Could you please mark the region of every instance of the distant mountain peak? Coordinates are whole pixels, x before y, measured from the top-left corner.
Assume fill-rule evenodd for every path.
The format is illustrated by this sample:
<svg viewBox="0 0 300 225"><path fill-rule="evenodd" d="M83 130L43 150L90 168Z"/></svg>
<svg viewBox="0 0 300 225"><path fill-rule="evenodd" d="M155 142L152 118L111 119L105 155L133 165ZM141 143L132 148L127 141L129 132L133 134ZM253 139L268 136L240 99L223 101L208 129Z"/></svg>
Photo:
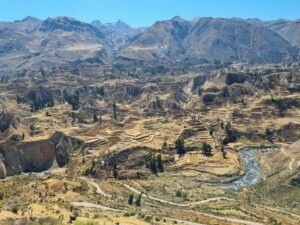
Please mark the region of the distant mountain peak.
<svg viewBox="0 0 300 225"><path fill-rule="evenodd" d="M172 21L185 21L182 17L178 16L174 16L171 20Z"/></svg>
<svg viewBox="0 0 300 225"><path fill-rule="evenodd" d="M20 21L24 22L41 22L41 20L37 18L29 16L26 17Z"/></svg>
<svg viewBox="0 0 300 225"><path fill-rule="evenodd" d="M125 22L120 19L119 19L115 22L118 24L126 24L127 25Z"/></svg>
<svg viewBox="0 0 300 225"><path fill-rule="evenodd" d="M106 26L110 26L115 28L126 29L131 28L131 26L124 22L120 19L119 20L115 21L117 22L105 23Z"/></svg>
<svg viewBox="0 0 300 225"><path fill-rule="evenodd" d="M57 30L59 29L67 31L81 31L89 29L89 30L93 30L94 28L95 27L87 23L82 22L71 17L56 17L54 18L47 18L44 22L43 20L42 24L40 28L40 31L44 31L44 32Z"/></svg>
<svg viewBox="0 0 300 225"><path fill-rule="evenodd" d="M170 60L177 59L182 60L209 61L216 59L225 62L231 61L246 62L277 62L292 58L296 52L294 48L285 40L276 33L263 27L248 23L246 20L235 18L220 18L204 17L197 20L190 21L184 20L179 17L175 17L170 20L162 21L157 22L140 35L135 38L133 42L121 51L119 55L123 58L136 59L140 60L151 61L163 58ZM163 44L164 48L157 48ZM261 51L262 47L265 50Z"/></svg>
<svg viewBox="0 0 300 225"><path fill-rule="evenodd" d="M94 20L90 23L93 25L103 25L103 23L99 20Z"/></svg>

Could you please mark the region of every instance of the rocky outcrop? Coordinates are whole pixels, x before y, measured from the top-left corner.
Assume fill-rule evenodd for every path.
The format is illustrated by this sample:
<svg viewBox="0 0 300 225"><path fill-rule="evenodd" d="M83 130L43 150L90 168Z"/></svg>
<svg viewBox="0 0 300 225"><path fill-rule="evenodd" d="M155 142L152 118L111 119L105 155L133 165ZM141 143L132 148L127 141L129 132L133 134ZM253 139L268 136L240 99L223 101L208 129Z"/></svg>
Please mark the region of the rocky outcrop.
<svg viewBox="0 0 300 225"><path fill-rule="evenodd" d="M211 103L214 102L214 101L217 96L217 94L213 93L207 93L203 95L202 99L204 104L206 104L206 105Z"/></svg>
<svg viewBox="0 0 300 225"><path fill-rule="evenodd" d="M23 172L40 172L49 169L52 165L54 161L55 157L55 145L47 140L43 140L41 141L27 142L23 142L19 144L15 145L8 143L0 146L0 151L3 155L6 172L6 175L9 176L22 173Z"/></svg>
<svg viewBox="0 0 300 225"><path fill-rule="evenodd" d="M17 127L19 123L19 119L17 118L11 113L7 111L2 111L0 114L0 132L4 132L5 131L11 127L17 129Z"/></svg>
<svg viewBox="0 0 300 225"><path fill-rule="evenodd" d="M65 165L69 162L69 154L75 149L77 149L83 146L84 142L81 140L80 139L68 136L67 136L63 133L58 131L54 133L50 139L51 142L55 144L55 154L56 160L59 166L61 167Z"/></svg>
<svg viewBox="0 0 300 225"><path fill-rule="evenodd" d="M293 47L285 40L276 33L263 27L254 25L242 20L233 19L211 18L201 18L197 20L189 21L177 17L170 20L157 22L142 33L133 38L129 44L119 52L118 56L123 59L142 61L153 61L151 62L166 60L172 61L207 62L233 62L279 62L292 59L293 56L297 54L297 49Z"/></svg>
<svg viewBox="0 0 300 225"><path fill-rule="evenodd" d="M108 154L99 159L95 166L95 176L99 178L112 177L114 176L114 170L118 171L117 172L118 179L126 179L133 178L138 179L146 177L150 174L149 170L146 166L145 161L148 153L150 153L152 149L144 147L139 147L137 148L127 149L123 151Z"/></svg>
<svg viewBox="0 0 300 225"><path fill-rule="evenodd" d="M1 179L6 177L7 175L6 167L5 166L4 161L4 157L0 152L0 177Z"/></svg>
<svg viewBox="0 0 300 225"><path fill-rule="evenodd" d="M44 171L52 167L52 166L56 161L58 165L61 168L69 162L70 154L73 151L83 146L83 142L79 139L68 136L61 132L55 132L50 139L26 142L15 144L11 142L7 142L0 145L0 178L5 178L6 176L10 176L24 172L39 172Z"/></svg>
<svg viewBox="0 0 300 225"><path fill-rule="evenodd" d="M204 84L207 79L207 77L203 75L200 75L198 76L193 79L192 90L194 90L198 87Z"/></svg>
<svg viewBox="0 0 300 225"><path fill-rule="evenodd" d="M111 96L119 101L128 101L126 102L134 101L144 92L143 87L138 84L133 84L124 82L122 83L110 84L106 84L104 85L104 89L106 93L107 96Z"/></svg>
<svg viewBox="0 0 300 225"><path fill-rule="evenodd" d="M288 123L276 131L276 134L278 139L290 142L294 142L300 139L300 134L299 132L300 128L300 124L296 123Z"/></svg>

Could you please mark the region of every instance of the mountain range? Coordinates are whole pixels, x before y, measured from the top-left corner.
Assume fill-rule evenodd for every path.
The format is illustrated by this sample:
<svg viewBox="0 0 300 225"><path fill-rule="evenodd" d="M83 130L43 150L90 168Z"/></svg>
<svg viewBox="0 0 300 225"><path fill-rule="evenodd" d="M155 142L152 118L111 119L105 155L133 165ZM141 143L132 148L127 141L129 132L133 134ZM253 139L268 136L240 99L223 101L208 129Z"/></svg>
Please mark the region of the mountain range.
<svg viewBox="0 0 300 225"><path fill-rule="evenodd" d="M300 40L300 21L281 20L269 21L264 21L257 19L246 19L198 18L190 21L177 17L163 21L159 21L147 28L134 28L121 21L113 23L102 23L98 21L87 23L68 17L49 18L43 21L32 17L27 17L22 20L11 22L0 22L0 64L1 70L10 70L47 67L51 68L57 66L85 64L109 64L119 60L140 61L150 61L164 60L174 62L191 61L195 63L210 62L238 62L261 63L289 61L299 56Z"/></svg>

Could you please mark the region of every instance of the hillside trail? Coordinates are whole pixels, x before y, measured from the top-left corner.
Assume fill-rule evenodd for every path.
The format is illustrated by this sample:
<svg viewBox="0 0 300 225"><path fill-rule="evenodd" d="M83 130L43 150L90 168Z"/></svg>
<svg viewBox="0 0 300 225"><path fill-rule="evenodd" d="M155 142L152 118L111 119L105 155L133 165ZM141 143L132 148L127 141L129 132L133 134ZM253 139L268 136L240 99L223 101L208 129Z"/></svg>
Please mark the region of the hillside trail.
<svg viewBox="0 0 300 225"><path fill-rule="evenodd" d="M112 198L112 196L104 192L97 183L92 180L85 177L80 177L80 179L85 181L94 187L95 187L96 191L96 193L104 196L105 197Z"/></svg>
<svg viewBox="0 0 300 225"><path fill-rule="evenodd" d="M205 216L212 218L221 220L233 223L248 225L264 225L264 224L256 222L245 220L233 218L228 217L218 216L210 214L200 212L191 210L181 210L185 212L190 212Z"/></svg>
<svg viewBox="0 0 300 225"><path fill-rule="evenodd" d="M191 203L183 204L176 203L153 197L149 195L145 194L142 195L152 200L167 204L176 206L185 207L193 206L207 203L213 201L225 200L234 201L234 199L232 199L224 197L219 197L211 198L204 200L199 201ZM224 221L228 221L230 222L243 224L248 225L263 225L263 224L251 221L244 220L227 217L217 216L210 214L199 212L192 210L185 210L183 211L191 212L199 214L212 218L219 219ZM139 194L143 193L134 188L126 184L123 184L124 187L138 194Z"/></svg>
<svg viewBox="0 0 300 225"><path fill-rule="evenodd" d="M111 208L103 205L91 203L89 202L71 202L72 205L77 207L92 208L100 209L104 211L123 212L124 212L123 210Z"/></svg>
<svg viewBox="0 0 300 225"><path fill-rule="evenodd" d="M289 158L290 158L291 162L290 160L289 166L288 164L290 170L292 171L293 169L293 165L296 160L294 159L296 158L294 158L289 154L286 152L284 148L281 148L280 150L283 154Z"/></svg>
<svg viewBox="0 0 300 225"><path fill-rule="evenodd" d="M231 201L235 201L237 200L224 197L216 197L203 200L195 202L184 204L176 203L168 201L148 195L143 193L143 197L144 196L154 201L175 206L182 207L189 207L204 204L213 201L226 200ZM230 222L248 225L263 225L263 224L256 222L228 217L218 216L212 214L204 213L192 210L182 210L185 211L200 214L204 216ZM75 206L87 208L95 208L100 209L106 211L121 212L125 212L127 211L108 207L103 205L86 202L70 202ZM97 183L89 179L84 177L80 177L80 179L84 180L91 185L96 188L96 193L111 198L112 196L104 192ZM256 206L271 210L272 211L276 211L286 213L290 215L295 217L300 218L300 216L286 211L270 207L267 207L255 204ZM142 192L126 184L120 182L116 182L123 186L127 189L137 194L141 194ZM187 225L204 225L202 224L189 221L172 218L165 218L171 220L175 220L183 223Z"/></svg>
<svg viewBox="0 0 300 225"><path fill-rule="evenodd" d="M213 201L218 201L222 200L233 201L239 202L240 201L235 199L224 197L218 197L210 198L203 200L195 202L184 204L176 203L168 201L151 196L143 193L143 197L144 196L150 199L158 202L176 206L183 207L189 207L204 204ZM256 206L256 207L260 207L272 211L280 212L288 214L297 218L300 218L300 216L296 214L283 210L271 207L269 207L257 204L252 204ZM126 184L119 183L129 190L130 190L137 194L141 194L142 192Z"/></svg>
<svg viewBox="0 0 300 225"><path fill-rule="evenodd" d="M217 216L211 214L203 213L195 211L189 210L182 210L185 211L200 214L207 217L221 220L230 222L248 225L263 225L263 224L250 221L232 218L227 217ZM88 202L71 202L72 205L78 207L90 208L94 208L99 209L105 211L110 211L124 213L127 211L113 208L98 204L96 204ZM187 225L205 225L203 224L202 224L190 221L183 220L181 219L167 217L164 219L171 220L183 223Z"/></svg>
<svg viewBox="0 0 300 225"><path fill-rule="evenodd" d="M216 197L203 200L195 202L184 204L176 203L168 201L151 196L143 193L143 197L144 196L148 197L149 199L154 200L158 202L176 206L185 207L198 205L206 203L213 201L224 200L234 200L229 198L223 197ZM84 177L80 177L80 179L85 181L89 184L93 186L95 189L97 194L104 195L102 196L106 197L112 198L112 196L104 192L99 185L95 182L89 179ZM136 194L140 194L143 192L141 192L134 188L126 184L121 183L117 182L126 188L127 189L136 193Z"/></svg>
<svg viewBox="0 0 300 225"><path fill-rule="evenodd" d="M112 208L102 205L92 203L84 202L71 202L72 205L78 207L88 208L92 208L99 209L105 211L111 211L115 212L124 213L128 211ZM170 220L175 221L182 223L186 225L204 225L206 224L202 224L185 220L183 220L175 218L165 217L166 220Z"/></svg>
<svg viewBox="0 0 300 225"><path fill-rule="evenodd" d="M189 203L184 204L176 203L169 201L154 197L147 194L143 193L140 191L126 184L120 183L119 183L127 189L137 194L144 194L142 195L152 200L162 203L176 206L185 207L193 206L198 205L204 204L212 201L225 200L234 200L229 198L223 197L216 197L203 200L195 202Z"/></svg>

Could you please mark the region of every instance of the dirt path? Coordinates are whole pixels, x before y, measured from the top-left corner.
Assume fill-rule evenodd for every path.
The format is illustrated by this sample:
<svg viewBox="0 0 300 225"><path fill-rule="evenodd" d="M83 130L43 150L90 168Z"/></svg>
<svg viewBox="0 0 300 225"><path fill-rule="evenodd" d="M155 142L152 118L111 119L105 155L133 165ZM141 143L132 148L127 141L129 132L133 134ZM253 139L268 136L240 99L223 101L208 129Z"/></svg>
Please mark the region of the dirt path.
<svg viewBox="0 0 300 225"><path fill-rule="evenodd" d="M193 206L198 205L204 204L213 201L224 200L233 201L237 201L234 199L232 199L224 197L217 197L199 201L191 203L183 204L171 202L161 199L145 194L142 195L150 199L158 202L176 206L185 207ZM197 212L196 213L204 215L213 218L224 220L226 221L240 223L248 225L263 225L260 223L250 221L232 218L217 216L205 213ZM300 216L296 214L291 213L287 211L270 207L254 204L256 206L261 207L265 209L267 209L271 211L275 211L284 213L288 214L297 218L300 218ZM126 184L120 184L122 185L129 190L130 190L138 194L141 194L141 192L134 188ZM186 210L190 212L196 212L191 210Z"/></svg>
<svg viewBox="0 0 300 225"><path fill-rule="evenodd" d="M249 225L264 225L264 224L256 222L249 221L245 220L232 218L219 216L214 215L200 212L198 212L190 210L181 210L183 211L190 212L206 216L212 218L221 220L229 222L242 224Z"/></svg>
<svg viewBox="0 0 300 225"><path fill-rule="evenodd" d="M228 198L219 197L215 198L212 198L196 202L187 204L180 204L153 197L146 194L142 194L152 200L171 205L185 207L201 204L203 204L211 201L224 200L231 200ZM95 208L100 209L105 211L124 212L126 212L124 210L116 209L112 208L102 205L86 202L71 202L72 205L79 207L91 208ZM225 221L234 222L243 224L248 225L263 225L263 224L237 219L218 216L213 215L205 213L196 212L196 211L189 210L189 212L191 212L203 215L212 218L219 219ZM83 180L84 180L96 188L96 193L101 194L105 196L110 196L102 191L98 184L83 177L79 178ZM187 225L204 225L199 223L188 221L172 218L167 218L165 219L172 220L176 220L177 222L181 222ZM134 188L126 184L120 184L122 185L129 190L130 190L138 194L142 193L141 192Z"/></svg>
<svg viewBox="0 0 300 225"><path fill-rule="evenodd" d="M195 213L203 215L208 217L217 219L225 221L243 224L248 225L262 225L264 224L254 222L237 219L224 217L212 215L210 214L198 212L190 210L183 210L183 211ZM122 213L126 212L126 211L118 209L112 208L102 205L86 202L71 202L72 205L78 207L90 208L94 208L106 211L120 212ZM199 223L173 218L166 217L165 219L170 220L171 220L183 223L187 225L205 225Z"/></svg>
<svg viewBox="0 0 300 225"><path fill-rule="evenodd" d="M289 158L291 159L290 163L289 164L289 169L292 170L293 170L293 165L295 161L295 158L294 158L287 153L284 148L281 148L280 151Z"/></svg>
<svg viewBox="0 0 300 225"><path fill-rule="evenodd" d="M106 211L110 211L123 213L127 211L116 209L101 205L92 203L84 202L71 202L72 205L78 207L90 208L94 208ZM176 221L187 225L205 225L203 224L197 223L189 221L166 217L165 219L168 220Z"/></svg>
<svg viewBox="0 0 300 225"><path fill-rule="evenodd" d="M100 194L106 197L112 198L112 196L106 193L102 190L98 184L93 181L89 179L84 177L80 177L80 179L85 181L94 187L95 187L97 195L98 194Z"/></svg>
<svg viewBox="0 0 300 225"><path fill-rule="evenodd" d="M183 220L171 218L165 217L166 220L173 221L177 221L177 223L182 223L188 225L205 225L203 224L202 224L194 222Z"/></svg>
<svg viewBox="0 0 300 225"><path fill-rule="evenodd" d="M176 203L168 201L148 195L143 193L143 196L158 202L175 206L183 207L187 207L204 204L213 201L225 200L232 201L236 200L224 197L217 197L211 198L204 200L199 201L185 204ZM230 222L243 224L248 225L263 225L263 224L255 222L240 219L225 217L199 212L192 210L182 210L185 211L195 213L212 218ZM95 208L107 211L122 212L127 212L124 210L116 209L112 208L102 205L92 203L84 202L71 202L74 206L90 208ZM96 188L96 194L100 194L106 197L112 197L112 196L104 192L97 183L84 177L80 177L80 179L84 180ZM285 213L295 217L300 218L300 216L286 211L270 207L263 206L254 204L257 206L262 207L271 211L275 211ZM203 224L172 218L165 218L168 220L176 220L177 222L181 222L187 225L203 225ZM141 194L142 192L124 183L118 182L119 184L123 186L127 189L137 194Z"/></svg>
<svg viewBox="0 0 300 225"><path fill-rule="evenodd" d="M263 209L269 209L267 210L272 211L284 213L289 215L300 219L300 215L295 214L284 210L275 208L262 205L256 204L252 204L255 206L259 207Z"/></svg>
<svg viewBox="0 0 300 225"><path fill-rule="evenodd" d="M106 211L122 212L124 212L124 211L117 209L112 208L102 205L86 202L71 202L71 204L77 207L91 208L95 208L100 209Z"/></svg>
<svg viewBox="0 0 300 225"><path fill-rule="evenodd" d="M143 196L144 196L150 199L161 203L177 206L183 207L187 207L192 206L199 205L213 201L224 200L233 200L225 197L219 197L211 198L204 200L199 201L185 204L176 203L168 201L151 196L147 194L143 193ZM142 193L136 189L126 184L119 183L127 189L135 193L140 194Z"/></svg>

